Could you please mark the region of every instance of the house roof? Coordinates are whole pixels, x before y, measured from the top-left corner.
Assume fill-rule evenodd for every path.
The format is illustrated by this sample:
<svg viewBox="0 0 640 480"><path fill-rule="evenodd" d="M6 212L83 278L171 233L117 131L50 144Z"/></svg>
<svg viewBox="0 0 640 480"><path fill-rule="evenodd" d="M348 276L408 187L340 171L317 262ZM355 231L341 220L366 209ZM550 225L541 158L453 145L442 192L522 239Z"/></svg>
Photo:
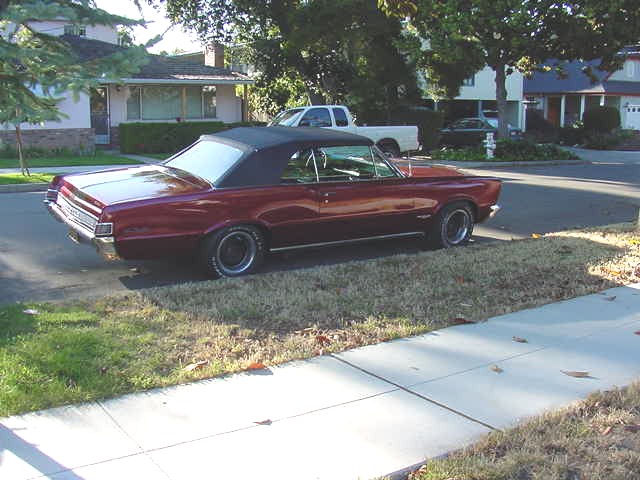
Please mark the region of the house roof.
<svg viewBox="0 0 640 480"><path fill-rule="evenodd" d="M205 84L224 83L241 84L254 83L249 77L240 73L224 68L210 66L195 62L189 62L159 55L148 54L148 62L140 67L140 71L128 78L122 79L126 83L198 83ZM60 36L72 49L82 62L90 61L124 51L125 47L93 39L70 35Z"/></svg>
<svg viewBox="0 0 640 480"><path fill-rule="evenodd" d="M546 94L563 94L567 93L584 94L602 94L640 95L640 82L634 81L608 81L609 73L598 69L599 59L590 61L574 61L563 64L564 74L561 78L557 72L537 72L530 78L524 78L523 90L525 95ZM591 68L591 72L594 77L595 82L584 72L586 68ZM553 60L547 63L554 64L561 62ZM626 50L625 54L630 55ZM632 47L628 47L630 52Z"/></svg>

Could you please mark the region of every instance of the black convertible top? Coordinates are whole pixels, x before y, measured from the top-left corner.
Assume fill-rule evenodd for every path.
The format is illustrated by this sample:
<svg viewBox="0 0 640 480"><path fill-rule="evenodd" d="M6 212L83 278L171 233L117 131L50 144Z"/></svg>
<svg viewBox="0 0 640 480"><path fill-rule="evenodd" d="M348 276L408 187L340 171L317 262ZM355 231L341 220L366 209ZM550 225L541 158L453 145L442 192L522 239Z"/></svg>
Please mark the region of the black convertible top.
<svg viewBox="0 0 640 480"><path fill-rule="evenodd" d="M303 128L275 126L271 127L240 127L209 135L201 135L201 141L216 141L229 144L246 152L235 166L217 182L216 187L235 187L269 185L279 184L282 173L294 153L308 148L336 146L368 146L373 145L373 141L365 137L345 132L319 128Z"/></svg>

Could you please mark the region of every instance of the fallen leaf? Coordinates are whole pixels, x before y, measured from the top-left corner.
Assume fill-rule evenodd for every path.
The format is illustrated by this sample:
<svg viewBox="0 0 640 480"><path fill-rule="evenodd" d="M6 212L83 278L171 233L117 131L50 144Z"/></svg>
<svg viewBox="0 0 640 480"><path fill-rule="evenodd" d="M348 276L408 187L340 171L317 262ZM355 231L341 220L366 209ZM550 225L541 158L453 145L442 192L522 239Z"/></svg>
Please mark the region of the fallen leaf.
<svg viewBox="0 0 640 480"><path fill-rule="evenodd" d="M636 424L637 425L625 425L624 428L626 431L635 432L639 432L640 430L640 425Z"/></svg>
<svg viewBox="0 0 640 480"><path fill-rule="evenodd" d="M247 370L257 370L264 369L267 367L261 362L253 362L247 366Z"/></svg>
<svg viewBox="0 0 640 480"><path fill-rule="evenodd" d="M612 430L612 426L609 426L600 432L602 436L605 436L609 434Z"/></svg>
<svg viewBox="0 0 640 480"><path fill-rule="evenodd" d="M608 301L613 301L618 297L614 296L610 296L612 297L606 297L602 299Z"/></svg>
<svg viewBox="0 0 640 480"><path fill-rule="evenodd" d="M451 322L453 325L472 324L476 323L476 322L465 319L467 318L460 317L456 317L451 320Z"/></svg>
<svg viewBox="0 0 640 480"><path fill-rule="evenodd" d="M252 422L258 425L271 425L272 423L273 422L269 419L267 419L265 420Z"/></svg>
<svg viewBox="0 0 640 480"><path fill-rule="evenodd" d="M622 275L622 272L618 270L610 269L605 269L606 272L610 274L615 276L619 276Z"/></svg>
<svg viewBox="0 0 640 480"><path fill-rule="evenodd" d="M512 339L514 341L520 343L527 343L529 342L525 339L517 336L513 336Z"/></svg>
<svg viewBox="0 0 640 480"><path fill-rule="evenodd" d="M201 368L207 364L208 364L208 360L204 360L196 362L195 362L188 365L182 370L186 371L192 371Z"/></svg>
<svg viewBox="0 0 640 480"><path fill-rule="evenodd" d="M39 314L39 311L34 309L27 309L23 310L23 313L29 315L35 315Z"/></svg>
<svg viewBox="0 0 640 480"><path fill-rule="evenodd" d="M331 340L327 337L324 335L318 335L315 337L316 341L322 346L331 344Z"/></svg>
<svg viewBox="0 0 640 480"><path fill-rule="evenodd" d="M492 365L490 368L490 370L496 373L502 373L503 371L503 369L496 365Z"/></svg>
<svg viewBox="0 0 640 480"><path fill-rule="evenodd" d="M464 284L465 282L465 281L464 277L456 277L456 282L459 284Z"/></svg>
<svg viewBox="0 0 640 480"><path fill-rule="evenodd" d="M542 235L537 233L532 233L531 236L533 238L538 239L536 238L541 238Z"/></svg>
<svg viewBox="0 0 640 480"><path fill-rule="evenodd" d="M583 371L566 371L562 370L560 371L566 375L577 378L585 378L590 377L589 372Z"/></svg>

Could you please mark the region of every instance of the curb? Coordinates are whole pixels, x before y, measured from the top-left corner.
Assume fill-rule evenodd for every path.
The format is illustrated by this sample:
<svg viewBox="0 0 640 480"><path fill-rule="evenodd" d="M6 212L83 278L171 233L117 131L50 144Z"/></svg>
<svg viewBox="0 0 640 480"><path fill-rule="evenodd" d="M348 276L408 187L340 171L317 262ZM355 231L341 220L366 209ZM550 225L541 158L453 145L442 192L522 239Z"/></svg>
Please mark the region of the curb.
<svg viewBox="0 0 640 480"><path fill-rule="evenodd" d="M29 184L1 185L0 186L0 193L16 193L39 192L43 192L47 190L49 183L31 183Z"/></svg>
<svg viewBox="0 0 640 480"><path fill-rule="evenodd" d="M427 160L416 160L412 161L412 164L418 166L426 166L435 165L452 167L457 168L471 168L490 167L495 168L519 166L550 166L573 165L583 165L590 164L593 162L579 159L581 160L563 160L531 161L509 162L475 162L449 161Z"/></svg>

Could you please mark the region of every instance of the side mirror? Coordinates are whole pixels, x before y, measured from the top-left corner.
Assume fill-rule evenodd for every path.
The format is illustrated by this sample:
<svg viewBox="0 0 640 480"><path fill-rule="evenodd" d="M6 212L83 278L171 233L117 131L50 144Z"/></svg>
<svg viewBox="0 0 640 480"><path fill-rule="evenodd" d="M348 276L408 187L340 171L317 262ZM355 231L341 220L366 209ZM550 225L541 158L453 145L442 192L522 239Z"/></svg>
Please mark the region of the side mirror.
<svg viewBox="0 0 640 480"><path fill-rule="evenodd" d="M304 120L304 119L300 121L298 125L300 127L310 127L311 125L311 121L309 120Z"/></svg>

